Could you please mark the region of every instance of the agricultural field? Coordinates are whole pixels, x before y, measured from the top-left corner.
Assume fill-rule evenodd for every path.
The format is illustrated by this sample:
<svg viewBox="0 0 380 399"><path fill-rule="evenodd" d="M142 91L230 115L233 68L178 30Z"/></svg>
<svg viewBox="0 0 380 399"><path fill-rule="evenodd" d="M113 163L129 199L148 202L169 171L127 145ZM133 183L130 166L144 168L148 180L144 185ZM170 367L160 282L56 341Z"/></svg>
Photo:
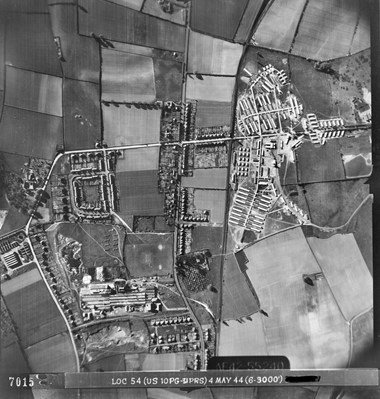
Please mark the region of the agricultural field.
<svg viewBox="0 0 380 399"><path fill-rule="evenodd" d="M370 7L362 7L360 11L359 21L356 30L351 46L350 53L353 54L363 50L370 46L370 27L371 25L370 20L371 14Z"/></svg>
<svg viewBox="0 0 380 399"><path fill-rule="evenodd" d="M126 371L124 357L125 355L121 353L119 354L114 354L114 352L109 351L110 355L106 357L103 357L95 361L87 363L83 366L83 371L88 372L111 371Z"/></svg>
<svg viewBox="0 0 380 399"><path fill-rule="evenodd" d="M62 78L11 67L6 67L6 78L5 105L9 106L38 112L54 116L62 117Z"/></svg>
<svg viewBox="0 0 380 399"><path fill-rule="evenodd" d="M44 283L40 276L40 280L22 288L22 290L15 291L4 296L5 302L17 327L22 345L26 348L55 335L67 329L64 322ZM25 274L16 278L21 279L25 279Z"/></svg>
<svg viewBox="0 0 380 399"><path fill-rule="evenodd" d="M348 0L343 3L339 0L309 0L307 4L296 34L292 53L308 58L319 60L324 60L346 56L350 51L356 25L360 8L359 3L355 0ZM335 39L338 37L342 38L339 40ZM297 23L292 26L296 27ZM309 32L313 32L312 36Z"/></svg>
<svg viewBox="0 0 380 399"><path fill-rule="evenodd" d="M210 168L208 169L195 169L193 172L193 176L189 177L182 177L182 187L190 187L208 189L225 189L227 180L227 168Z"/></svg>
<svg viewBox="0 0 380 399"><path fill-rule="evenodd" d="M121 179L128 175L123 176L119 173L128 172L146 172L150 176L155 176L154 179L158 182L159 151L159 146L156 147L131 149L123 150L123 156L119 157L117 161L117 175ZM133 174L129 175L133 177Z"/></svg>
<svg viewBox="0 0 380 399"><path fill-rule="evenodd" d="M164 214L164 195L158 192L158 183L157 170L142 170L138 171L124 172L117 173L116 177L120 192L120 209L118 212L123 218L128 215L145 216L155 216Z"/></svg>
<svg viewBox="0 0 380 399"><path fill-rule="evenodd" d="M77 372L74 349L71 342L68 332L63 332L39 342L29 347L25 350L31 369L33 373L50 371L48 372Z"/></svg>
<svg viewBox="0 0 380 399"><path fill-rule="evenodd" d="M114 227L110 225L96 224L75 224L63 222L55 225L47 231L48 238L51 248L57 248L57 238L60 234L64 237L68 237L82 244L81 249L81 258L86 268L105 267L119 267L124 266L121 257L121 249L124 239L124 231L120 226Z"/></svg>
<svg viewBox="0 0 380 399"><path fill-rule="evenodd" d="M188 71L190 73L208 74L217 75L236 75L241 55L243 50L243 46L218 39L195 32L191 31L189 40Z"/></svg>
<svg viewBox="0 0 380 399"><path fill-rule="evenodd" d="M0 147L2 151L23 155L47 159L52 159L56 151L56 145L62 143L63 139L62 135L63 129L62 118L44 114L6 106L4 106L0 127Z"/></svg>
<svg viewBox="0 0 380 399"><path fill-rule="evenodd" d="M258 46L266 47L285 52L289 51L295 34L298 23L303 11L306 1L306 0L290 0L285 1L274 1L271 5L254 33L255 40Z"/></svg>
<svg viewBox="0 0 380 399"><path fill-rule="evenodd" d="M304 142L297 150L297 164L299 184L318 182L326 182L340 180L344 180L346 176L340 152L340 144L338 140L329 140L322 146L316 146L309 141Z"/></svg>
<svg viewBox="0 0 380 399"><path fill-rule="evenodd" d="M337 227L343 225L348 222L353 213L369 194L369 187L366 183L366 179L330 182L324 182L304 185L303 187L311 222L319 226Z"/></svg>
<svg viewBox="0 0 380 399"><path fill-rule="evenodd" d="M233 77L208 76L203 76L201 80L188 74L187 79L187 92L186 94L188 99L192 99L206 101L231 102L234 90L235 84L235 78Z"/></svg>
<svg viewBox="0 0 380 399"><path fill-rule="evenodd" d="M110 49L102 49L102 100L124 101L131 102L150 102L155 100L156 94L155 87L153 62L152 58L144 56L117 51Z"/></svg>
<svg viewBox="0 0 380 399"><path fill-rule="evenodd" d="M60 38L60 42L63 59L63 61L60 65L66 78L97 83L99 83L100 65L100 57L99 44L91 37L82 36L78 34L77 25L77 6L72 6L69 2L69 6L63 2L56 2L53 0L49 0L49 3L54 3L54 6L50 6L48 11L50 15L53 35ZM51 59L58 59L58 51L54 49L55 53ZM51 45L54 46L53 40Z"/></svg>
<svg viewBox="0 0 380 399"><path fill-rule="evenodd" d="M196 127L205 127L218 126L229 125L231 122L231 112L232 114L231 102L226 102L224 103L216 101L197 101L197 105L196 118L195 123Z"/></svg>
<svg viewBox="0 0 380 399"><path fill-rule="evenodd" d="M373 300L372 295L373 283L372 278L362 256L353 234L337 234L327 239L319 239L311 237L307 239L311 249L319 264L337 302L346 320L349 321L355 316L373 306Z"/></svg>
<svg viewBox="0 0 380 399"><path fill-rule="evenodd" d="M194 195L194 205L197 210L210 210L210 222L212 223L223 224L225 215L225 206L226 198L225 191L215 190L202 190L196 189Z"/></svg>
<svg viewBox="0 0 380 399"><path fill-rule="evenodd" d="M310 286L303 281L302 274L311 274L320 272L321 270L300 228L295 228L268 238L243 250L250 261L247 264L247 274L258 295L261 307L269 316L263 318L266 334L266 341L269 354L282 354L289 357L291 366L295 368L322 367L344 367L348 361L349 341L348 327L340 312L339 308L328 285L329 280L320 280L315 282L314 286Z"/></svg>
<svg viewBox="0 0 380 399"><path fill-rule="evenodd" d="M110 3L103 0L95 2L88 0L79 0L79 32L81 35L90 36L92 31L97 34L101 33L105 37L112 40L172 51L184 52L185 42L185 28L179 25L144 14L137 11Z"/></svg>
<svg viewBox="0 0 380 399"><path fill-rule="evenodd" d="M24 14L19 12L17 13L9 14L6 26L6 45L5 64L24 69L56 76L62 76L62 72L53 40L53 34L51 30L51 25L49 13L33 13Z"/></svg>
<svg viewBox="0 0 380 399"><path fill-rule="evenodd" d="M371 175L372 171L372 165L371 158L367 159L362 156L363 155L359 155L355 157L344 163L345 172L347 178L353 178L368 177Z"/></svg>
<svg viewBox="0 0 380 399"><path fill-rule="evenodd" d="M115 4L124 6L135 10L140 11L143 5L144 1L145 0L107 0Z"/></svg>
<svg viewBox="0 0 380 399"><path fill-rule="evenodd" d="M182 25L185 25L186 19L186 15L185 11L182 7L178 7L175 3L171 3L173 11L170 13L164 12L156 0L145 0L144 2L141 0L144 4L144 5L141 11L144 13L163 19L165 19L174 23Z"/></svg>
<svg viewBox="0 0 380 399"><path fill-rule="evenodd" d="M27 374L31 372L26 359L18 342L17 341L6 347L1 346L1 352L0 375L11 375L11 373L19 374L21 373L25 373ZM32 394L30 398L33 398ZM6 396L10 398L12 396ZM3 385L2 390L3 392Z"/></svg>
<svg viewBox="0 0 380 399"><path fill-rule="evenodd" d="M356 367L370 367L370 364L366 365L366 362L368 362L368 355L370 351L373 351L374 332L373 328L374 318L373 309L367 312L354 319L351 324L353 341L353 345L352 356L351 360L350 365Z"/></svg>
<svg viewBox="0 0 380 399"><path fill-rule="evenodd" d="M143 355L143 361L141 365L141 370L147 371L168 370L186 370L187 358L189 355L189 353L170 353L166 354L149 354Z"/></svg>
<svg viewBox="0 0 380 399"><path fill-rule="evenodd" d="M2 281L1 287L1 291L3 296L11 295L12 294L25 289L30 285L41 281L41 276L35 264L33 264L34 268L22 274L22 275L3 282Z"/></svg>
<svg viewBox="0 0 380 399"><path fill-rule="evenodd" d="M1 235L6 234L16 229L23 227L27 223L29 216L26 214L24 214L17 209L13 206L6 204L6 206L7 207L2 207L2 211L5 208L6 214L4 222L1 226L0 229L0 233Z"/></svg>
<svg viewBox="0 0 380 399"><path fill-rule="evenodd" d="M256 313L250 316L250 320L239 321L235 320L230 320L222 323L221 326L218 353L219 356L230 356L269 355L271 354L267 346L266 337L266 332L264 328L264 316L260 313Z"/></svg>
<svg viewBox="0 0 380 399"><path fill-rule="evenodd" d="M196 251L205 249L209 249L213 256L220 254L221 252L223 233L223 228L221 227L200 226L196 226L193 230L192 235L192 246L191 244L192 251Z"/></svg>
<svg viewBox="0 0 380 399"><path fill-rule="evenodd" d="M259 310L259 305L258 300L254 295L247 282L246 278L240 269L234 254L226 256L224 263L223 280L222 315L222 319L226 321L233 319L234 320L251 315Z"/></svg>
<svg viewBox="0 0 380 399"><path fill-rule="evenodd" d="M263 6L264 0L249 0L241 20L234 39L237 42L244 43L250 39L250 33L253 27L255 22L259 15L260 9Z"/></svg>
<svg viewBox="0 0 380 399"><path fill-rule="evenodd" d="M89 82L78 81L65 78L63 85L63 108L65 128L64 141L65 149L69 150L93 148L96 142L101 136L100 106L99 105L99 85Z"/></svg>
<svg viewBox="0 0 380 399"><path fill-rule="evenodd" d="M247 4L249 0L244 0L237 2L233 0L224 0L220 1L216 0L208 0L207 3L202 0L196 0L192 2L191 13L191 17L190 21L192 30L208 34L208 35L232 40L234 37Z"/></svg>
<svg viewBox="0 0 380 399"><path fill-rule="evenodd" d="M182 64L176 60L166 59L155 57L153 60L155 82L156 98L158 100L164 101L166 100L177 101L181 101L182 85Z"/></svg>
<svg viewBox="0 0 380 399"><path fill-rule="evenodd" d="M104 139L108 146L114 146L129 145L149 143L158 143L160 135L160 126L161 110L150 110L138 109L134 107L128 108L122 105L119 107L112 106L107 107L103 105L102 108L104 128Z"/></svg>
<svg viewBox="0 0 380 399"><path fill-rule="evenodd" d="M169 233L167 234L151 235L155 237L154 242L146 242L145 234L133 234L134 243L129 243L128 240L124 246L124 259L132 277L138 277L160 275L166 275L173 272L173 235Z"/></svg>

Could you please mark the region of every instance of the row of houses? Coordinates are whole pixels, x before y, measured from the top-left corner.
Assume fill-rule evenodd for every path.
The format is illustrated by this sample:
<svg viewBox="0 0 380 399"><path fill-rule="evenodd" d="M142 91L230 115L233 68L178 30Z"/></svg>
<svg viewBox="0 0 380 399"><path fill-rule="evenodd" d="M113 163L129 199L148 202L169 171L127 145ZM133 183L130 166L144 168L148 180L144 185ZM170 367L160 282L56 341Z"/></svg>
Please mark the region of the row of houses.
<svg viewBox="0 0 380 399"><path fill-rule="evenodd" d="M312 143L321 145L325 144L326 140L331 139L343 137L345 135L344 124L344 120L341 118L318 119L316 115L312 113L306 114L306 118L302 120L302 124L305 131L308 135Z"/></svg>

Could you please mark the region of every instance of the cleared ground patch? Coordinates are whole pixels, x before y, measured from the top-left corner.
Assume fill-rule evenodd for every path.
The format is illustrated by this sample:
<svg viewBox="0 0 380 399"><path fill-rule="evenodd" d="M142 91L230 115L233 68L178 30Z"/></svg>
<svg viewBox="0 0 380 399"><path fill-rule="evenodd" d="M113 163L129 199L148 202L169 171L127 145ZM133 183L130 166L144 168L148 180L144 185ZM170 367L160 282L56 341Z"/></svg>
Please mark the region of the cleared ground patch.
<svg viewBox="0 0 380 399"><path fill-rule="evenodd" d="M68 333L63 332L29 347L25 350L32 372L74 372L78 371L76 368L76 363L74 350Z"/></svg>
<svg viewBox="0 0 380 399"><path fill-rule="evenodd" d="M322 146L316 146L309 141L303 143L301 147L297 151L297 163L299 184L314 182L323 182L341 180L345 180L345 170L340 152L340 145L338 140L329 140Z"/></svg>
<svg viewBox="0 0 380 399"><path fill-rule="evenodd" d="M187 91L186 95L188 99L192 99L208 101L231 102L235 84L235 78L233 77L204 76L202 80L195 77L190 77L188 74L187 81Z"/></svg>
<svg viewBox="0 0 380 399"><path fill-rule="evenodd" d="M325 60L347 55L351 47L351 43L358 17L360 6L356 0L347 0L343 2L339 0L309 0L299 25L292 52L297 55L318 60Z"/></svg>
<svg viewBox="0 0 380 399"><path fill-rule="evenodd" d="M152 171L154 168L156 176L159 176L157 171L159 162L159 147L151 147L149 148L139 148L135 149L121 150L124 155L118 158L117 163L117 172L131 172L148 171Z"/></svg>
<svg viewBox="0 0 380 399"><path fill-rule="evenodd" d="M90 37L92 31L97 34L101 34L105 37L112 40L140 45L149 47L160 48L166 50L183 52L185 44L185 28L179 25L153 17L125 7L116 5L102 0L94 2L90 0L79 0L79 33Z"/></svg>
<svg viewBox="0 0 380 399"><path fill-rule="evenodd" d="M41 278L40 280L27 286L19 290L4 296L4 299L8 308L17 327L18 333L23 346L27 347L63 331L66 329L62 316L59 312L44 283ZM18 277L23 279L23 276Z"/></svg>
<svg viewBox="0 0 380 399"><path fill-rule="evenodd" d="M313 287L308 285L303 281L302 275L320 272L321 270L300 228L295 228L268 238L251 246L244 251L249 260L247 264L247 273L257 293L261 307L269 316L263 318L268 353L273 355L281 353L289 358L292 368L335 367L344 367L348 359L349 341L348 326L343 318L327 283L329 279L316 281Z"/></svg>
<svg viewBox="0 0 380 399"><path fill-rule="evenodd" d="M6 106L4 106L3 113L0 125L0 148L4 151L24 155L48 159L52 159L56 151L56 145L61 144L63 139L62 135L63 129L62 122L62 118L44 114Z"/></svg>
<svg viewBox="0 0 380 399"><path fill-rule="evenodd" d="M153 62L152 58L139 55L122 52L109 49L102 49L102 100L126 101L145 102L149 102L154 100L156 95L155 90L154 73Z"/></svg>
<svg viewBox="0 0 380 399"><path fill-rule="evenodd" d="M298 22L304 8L306 0L282 0L273 2L263 18L254 34L257 45L287 52L289 51L294 35L296 31Z"/></svg>
<svg viewBox="0 0 380 399"><path fill-rule="evenodd" d="M47 75L16 68L7 67L6 76L5 105L43 113L55 116L62 116L62 79L59 77Z"/></svg>
<svg viewBox="0 0 380 399"><path fill-rule="evenodd" d="M230 255L227 255L224 262L223 282L222 315L222 320L238 319L242 317L251 315L259 310L259 306L257 298L255 297L247 283L247 281L240 269L234 254Z"/></svg>
<svg viewBox="0 0 380 399"><path fill-rule="evenodd" d="M210 210L210 223L224 223L225 204L226 198L225 191L215 190L195 190L194 202L196 209L203 210Z"/></svg>
<svg viewBox="0 0 380 399"><path fill-rule="evenodd" d="M226 102L224 103L216 101L197 101L196 119L195 123L197 127L206 127L228 125L231 123L231 113L232 111L231 106L231 102Z"/></svg>
<svg viewBox="0 0 380 399"><path fill-rule="evenodd" d="M189 41L188 72L194 73L220 75L236 75L240 59L243 50L243 46L218 39L195 32L191 31Z"/></svg>
<svg viewBox="0 0 380 399"><path fill-rule="evenodd" d="M194 169L192 177L182 177L182 187L189 187L211 189L226 189L227 173L227 168L210 168L208 169Z"/></svg>
<svg viewBox="0 0 380 399"><path fill-rule="evenodd" d="M243 43L250 39L250 33L253 27L255 21L258 16L261 7L262 7L264 0L249 0L246 9L242 18L234 39L237 42L241 42Z"/></svg>
<svg viewBox="0 0 380 399"><path fill-rule="evenodd" d="M65 146L67 150L94 148L95 142L101 137L100 105L99 104L99 85L89 82L85 82L68 79L64 79L63 88L64 120L65 126L65 132L64 136Z"/></svg>
<svg viewBox="0 0 380 399"><path fill-rule="evenodd" d="M355 316L373 306L373 297L372 299L373 283L372 278L366 265L353 235L349 234L342 235L338 234L326 239L319 239L311 237L307 239L314 254L320 266L336 300L345 318L349 321Z"/></svg>
<svg viewBox="0 0 380 399"><path fill-rule="evenodd" d="M160 135L160 124L161 110L150 110L138 109L134 107L128 108L122 105L118 107L111 106L107 107L103 105L102 109L104 125L104 139L109 146L131 145L135 144L152 143L158 143ZM131 150L125 152L128 154Z"/></svg>
<svg viewBox="0 0 380 399"><path fill-rule="evenodd" d="M121 172L116 174L117 183L120 190L120 209L117 213L123 217L132 215L147 216L164 215L164 195L158 192L158 179L157 170L145 170L143 171Z"/></svg>
<svg viewBox="0 0 380 399"><path fill-rule="evenodd" d="M8 21L6 25L6 50L5 61L7 65L56 76L62 75L56 49L54 44L49 13L31 13L25 14L18 12L19 13L8 14Z"/></svg>
<svg viewBox="0 0 380 399"><path fill-rule="evenodd" d="M237 2L234 0L209 0L205 2L202 0L196 0L192 2L191 11L191 28L196 31L202 32L213 36L225 38L232 40L238 27L246 6L248 0L244 0Z"/></svg>
<svg viewBox="0 0 380 399"><path fill-rule="evenodd" d="M259 313L256 313L251 316L252 321L246 319L242 324L235 320L228 320L227 325L223 323L221 325L218 356L231 356L268 355L270 354L267 348L266 339L266 331L264 330L263 315Z"/></svg>

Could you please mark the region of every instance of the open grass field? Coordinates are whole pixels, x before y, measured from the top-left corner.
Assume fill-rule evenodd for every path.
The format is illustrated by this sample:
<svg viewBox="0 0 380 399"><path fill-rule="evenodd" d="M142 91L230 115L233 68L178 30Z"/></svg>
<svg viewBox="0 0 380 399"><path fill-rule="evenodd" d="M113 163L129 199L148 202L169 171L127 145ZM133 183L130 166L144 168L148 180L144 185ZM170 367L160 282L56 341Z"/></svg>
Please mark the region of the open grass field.
<svg viewBox="0 0 380 399"><path fill-rule="evenodd" d="M33 72L8 66L6 70L6 80L5 105L43 113L55 116L62 117L62 79L59 77Z"/></svg>
<svg viewBox="0 0 380 399"><path fill-rule="evenodd" d="M355 33L351 47L350 52L353 54L370 47L370 7L362 7L360 13L360 17L356 32Z"/></svg>
<svg viewBox="0 0 380 399"><path fill-rule="evenodd" d="M288 52L294 37L299 19L302 13L306 0L287 0L283 1L274 1L263 18L254 34L257 45L281 51Z"/></svg>
<svg viewBox="0 0 380 399"><path fill-rule="evenodd" d="M246 6L248 0L244 0L237 2L233 0L224 0L220 1L216 0L209 0L207 3L201 0L196 0L192 2L190 23L193 30L208 34L208 35L232 40L238 27Z"/></svg>
<svg viewBox="0 0 380 399"><path fill-rule="evenodd" d="M227 168L210 168L208 169L194 169L192 177L182 177L182 187L189 187L209 189L226 189L227 173Z"/></svg>
<svg viewBox="0 0 380 399"><path fill-rule="evenodd" d="M100 104L99 106L99 85L90 82L78 81L70 79L65 79L63 85L63 106L65 129L64 139L65 143L65 148L68 150L93 148L97 139L101 138ZM80 117L75 117L75 115L80 115Z"/></svg>
<svg viewBox="0 0 380 399"><path fill-rule="evenodd" d="M48 8L51 19L51 24L54 36L60 37L61 48L64 60L61 64L65 77L68 78L99 83L100 57L99 44L92 38L81 36L77 34L77 7L71 1L68 5L61 2L56 2L53 0L48 0L55 5Z"/></svg>
<svg viewBox="0 0 380 399"><path fill-rule="evenodd" d="M223 323L221 325L219 345L218 351L219 356L229 356L270 355L269 351L267 347L266 338L266 332L264 328L263 318L266 317L259 313L256 313L251 316L252 321L248 320L245 320L241 323L235 320L231 320L227 321L228 326Z"/></svg>
<svg viewBox="0 0 380 399"><path fill-rule="evenodd" d="M4 151L24 155L48 159L52 159L55 153L57 144L62 143L63 138L62 133L63 128L62 123L62 118L12 107L4 106L3 114L0 125L0 148Z"/></svg>
<svg viewBox="0 0 380 399"><path fill-rule="evenodd" d="M179 25L144 14L132 9L110 3L103 0L94 2L90 0L79 0L79 33L83 35L90 36L92 31L97 34L101 34L105 37L112 40L173 51L183 52L185 44L185 28Z"/></svg>
<svg viewBox="0 0 380 399"><path fill-rule="evenodd" d="M104 129L104 139L108 146L113 146L128 145L150 143L158 143L160 135L160 124L161 110L150 110L138 109L134 107L128 108L122 105L119 107L112 106L108 107L102 106ZM132 150L130 150L125 152L127 154Z"/></svg>
<svg viewBox="0 0 380 399"><path fill-rule="evenodd" d="M372 162L368 163L368 161L361 155L359 155L355 157L346 162L344 162L344 166L345 172L347 178L351 178L366 177L371 175L372 171Z"/></svg>
<svg viewBox="0 0 380 399"><path fill-rule="evenodd" d="M237 31L234 40L237 42L244 43L250 39L250 33L253 27L255 21L258 16L261 7L265 0L249 0Z"/></svg>
<svg viewBox="0 0 380 399"><path fill-rule="evenodd" d="M231 254L226 256L224 263L223 280L222 317L223 320L227 320L236 319L253 314L259 310L259 306L257 298L253 294L249 286L248 285L245 277L241 271L237 262L235 255Z"/></svg>
<svg viewBox="0 0 380 399"><path fill-rule="evenodd" d="M64 322L43 281L41 280L24 287L21 290L15 291L4 296L5 302L16 325L19 336L23 346L27 347L59 333L66 329ZM19 277L24 278L24 275Z"/></svg>
<svg viewBox="0 0 380 399"><path fill-rule="evenodd" d="M365 183L367 179L360 179L356 180L351 180L331 182L325 182L313 184L306 184L304 187L306 199L311 220L315 225L322 226L337 227L346 223L360 204L369 194L369 186Z"/></svg>
<svg viewBox="0 0 380 399"><path fill-rule="evenodd" d="M302 274L317 273L321 270L300 228L296 228L276 235L255 244L244 251L249 260L247 273L257 293L262 308L270 317L263 317L268 354L282 354L288 356L292 367L296 368L321 367L344 367L348 359L349 341L348 326L342 316L326 280L317 281L314 287L309 286L303 282Z"/></svg>
<svg viewBox="0 0 380 399"><path fill-rule="evenodd" d="M345 170L340 152L340 145L338 140L329 140L322 146L316 146L309 141L303 143L297 150L297 164L299 183L300 184L316 182L325 182L345 179Z"/></svg>
<svg viewBox="0 0 380 399"><path fill-rule="evenodd" d="M346 320L349 321L355 316L373 306L373 300L372 296L373 286L372 278L366 265L353 235L349 234L342 235L338 234L326 239L308 238L308 242L320 266L336 300Z"/></svg>
<svg viewBox="0 0 380 399"><path fill-rule="evenodd" d="M36 373L51 372L73 372L77 371L76 368L75 354L71 341L67 332L63 332L54 336L44 340L29 347L25 350L32 372Z"/></svg>
<svg viewBox="0 0 380 399"><path fill-rule="evenodd" d="M6 50L5 61L7 65L56 76L61 76L62 72L53 40L53 34L51 30L50 18L48 13L42 13L24 14L19 12L8 16L9 18L6 25Z"/></svg>
<svg viewBox="0 0 380 399"><path fill-rule="evenodd" d="M118 267L122 264L119 246L119 237L116 228L109 225L97 224L83 224L62 223L54 225L54 228L48 231L48 238L51 248L56 248L55 242L57 238L58 234L71 238L82 244L81 249L81 255L84 264L86 268L97 267Z"/></svg>
<svg viewBox="0 0 380 399"><path fill-rule="evenodd" d="M28 365L21 348L18 342L13 342L10 346L6 347L1 346L1 360L0 373L3 375L11 375L11 373L30 373L31 371Z"/></svg>
<svg viewBox="0 0 380 399"><path fill-rule="evenodd" d="M140 368L145 371L170 370L186 370L186 359L189 353L169 353L167 354L151 354L143 355L144 359Z"/></svg>
<svg viewBox="0 0 380 399"><path fill-rule="evenodd" d="M162 235L162 242L155 244L147 244L143 243L135 244L128 244L124 246L124 258L132 277L136 277L160 275L164 275L173 272L173 243L172 236L170 233L169 237L166 235ZM172 238L169 241L168 238Z"/></svg>
<svg viewBox="0 0 380 399"><path fill-rule="evenodd" d="M366 359L368 360L368 353L373 350L374 332L373 328L374 320L374 314L372 309L353 320L352 325L353 349L351 361L351 366L361 367L359 366L365 367Z"/></svg>
<svg viewBox="0 0 380 399"><path fill-rule="evenodd" d="M157 181L158 177L159 153L159 147L151 147L147 148L143 148L131 149L124 150L124 157L118 158L117 163L117 172L134 172L151 171L151 174L155 174Z"/></svg>
<svg viewBox="0 0 380 399"><path fill-rule="evenodd" d="M156 95L155 90L154 71L152 58L139 55L122 52L109 49L102 49L102 100L145 102L149 102L154 100Z"/></svg>
<svg viewBox="0 0 380 399"><path fill-rule="evenodd" d="M173 7L173 13L166 13L162 10L160 6L156 0L145 0L144 5L141 12L151 15L155 16L159 18L167 20L180 25L185 25L186 14L184 9L180 7Z"/></svg>
<svg viewBox="0 0 380 399"><path fill-rule="evenodd" d="M223 233L223 228L221 227L200 226L196 226L193 230L192 237L193 241L191 246L193 251L205 249L209 249L212 255L216 255L221 253Z"/></svg>
<svg viewBox="0 0 380 399"><path fill-rule="evenodd" d="M209 74L218 75L236 75L240 59L243 50L243 46L218 39L202 34L195 32L190 32L188 63L188 72L191 73Z"/></svg>
<svg viewBox="0 0 380 399"><path fill-rule="evenodd" d="M225 205L226 200L225 191L215 190L195 190L194 202L196 209L203 210L210 210L210 223L224 223Z"/></svg>
<svg viewBox="0 0 380 399"><path fill-rule="evenodd" d="M5 296L10 295L26 288L30 285L39 282L43 280L35 264L35 268L24 273L23 274L9 280L2 282L1 287L1 293Z"/></svg>
<svg viewBox="0 0 380 399"><path fill-rule="evenodd" d="M165 101L166 100L177 101L181 101L182 83L182 64L179 62L171 60L158 58L153 58L155 82L156 96L157 100Z"/></svg>
<svg viewBox="0 0 380 399"><path fill-rule="evenodd" d="M308 58L319 60L325 60L347 55L350 50L355 27L358 17L360 6L356 0L347 0L343 2L339 0L309 0L301 20L295 40L292 53Z"/></svg>
<svg viewBox="0 0 380 399"><path fill-rule="evenodd" d="M197 104L196 119L195 123L197 127L205 127L216 126L229 125L231 122L231 113L232 111L230 102L225 102L225 103L214 101L198 101Z"/></svg>
<svg viewBox="0 0 380 399"><path fill-rule="evenodd" d="M164 195L158 192L157 175L157 170L141 170L139 171L121 172L116 175L117 180L120 191L120 209L118 213L123 217L130 215L143 216L149 216L164 215Z"/></svg>
<svg viewBox="0 0 380 399"><path fill-rule="evenodd" d="M235 78L233 77L204 76L203 77L202 81L195 77L191 77L187 76L187 91L186 95L188 99L191 99L207 101L231 102L233 94L235 83Z"/></svg>

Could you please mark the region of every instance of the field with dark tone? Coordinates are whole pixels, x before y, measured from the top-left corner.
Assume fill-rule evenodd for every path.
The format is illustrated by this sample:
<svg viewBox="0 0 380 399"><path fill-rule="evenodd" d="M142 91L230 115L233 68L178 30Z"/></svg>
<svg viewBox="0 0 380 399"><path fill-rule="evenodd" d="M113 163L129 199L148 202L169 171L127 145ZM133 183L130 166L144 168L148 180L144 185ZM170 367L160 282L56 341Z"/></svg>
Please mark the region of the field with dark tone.
<svg viewBox="0 0 380 399"><path fill-rule="evenodd" d="M112 40L136 44L149 47L161 48L167 50L183 52L185 43L185 28L181 26L147 15L131 9L120 6L101 0L96 2L85 0L79 0L79 32L83 35L90 36L92 31L96 34L101 34L105 37Z"/></svg>
<svg viewBox="0 0 380 399"><path fill-rule="evenodd" d="M193 241L191 246L193 252L194 251L205 249L209 249L212 255L217 255L221 253L223 232L223 228L221 227L197 226L193 229L192 236Z"/></svg>
<svg viewBox="0 0 380 399"><path fill-rule="evenodd" d="M323 226L336 227L345 224L360 204L369 194L369 186L365 183L366 179L331 182L326 182L304 185L305 194L310 214L311 221L318 226Z"/></svg>
<svg viewBox="0 0 380 399"><path fill-rule="evenodd" d="M237 2L233 0L224 0L220 1L216 0L209 0L205 2L201 0L196 0L192 2L190 23L193 30L205 33L209 35L228 39L232 40L238 27L246 6L248 0L244 0Z"/></svg>
<svg viewBox="0 0 380 399"><path fill-rule="evenodd" d="M205 127L216 126L229 125L231 122L231 103L229 102L224 103L215 101L197 101L196 123L195 121L197 127Z"/></svg>
<svg viewBox="0 0 380 399"><path fill-rule="evenodd" d="M4 151L24 155L28 155L48 159L52 159L56 151L56 145L63 142L62 132L62 118L35 112L5 106L0 125L0 148Z"/></svg>
<svg viewBox="0 0 380 399"><path fill-rule="evenodd" d="M180 101L181 97L182 87L182 67L181 63L174 61L161 59L159 58L153 58L154 72L155 85L156 95L156 99L159 100L166 101L164 100Z"/></svg>
<svg viewBox="0 0 380 399"><path fill-rule="evenodd" d="M227 255L224 262L223 283L222 314L222 320L238 319L242 317L251 315L259 310L259 306L257 298L253 294L249 286L248 285L245 277L241 271L234 255Z"/></svg>
<svg viewBox="0 0 380 399"><path fill-rule="evenodd" d="M6 304L15 323L23 346L27 347L59 333L66 329L63 319L51 297L42 279L40 281L30 284L22 289L9 294L4 297ZM19 275L18 280L24 277Z"/></svg>
<svg viewBox="0 0 380 399"><path fill-rule="evenodd" d="M9 18L6 24L6 52L5 61L7 65L56 76L61 76L62 73L53 39L53 34L51 28L50 17L48 13L31 13L27 14L21 13L13 13Z"/></svg>
<svg viewBox="0 0 380 399"><path fill-rule="evenodd" d="M110 356L104 357L100 359L90 363L86 363L83 367L84 371L87 372L111 371L126 371L125 367L124 354L113 354L111 352Z"/></svg>
<svg viewBox="0 0 380 399"><path fill-rule="evenodd" d="M300 184L312 182L326 182L346 179L345 178L345 172L340 152L340 145L338 140L329 140L322 146L317 146L308 141L304 142L297 150L297 163L299 183Z"/></svg>
<svg viewBox="0 0 380 399"><path fill-rule="evenodd" d="M99 85L94 83L71 80L72 79L65 79L63 85L63 106L65 129L64 135L65 147L68 150L94 148L95 141L101 137L100 124Z"/></svg>
<svg viewBox="0 0 380 399"><path fill-rule="evenodd" d="M149 216L164 215L164 195L158 192L158 181L157 170L143 170L145 171L121 172L116 174L117 181L120 191L120 209L118 213L123 217L130 215Z"/></svg>
<svg viewBox="0 0 380 399"><path fill-rule="evenodd" d="M156 274L161 275L172 273L173 269L173 234L165 234L151 235L151 238L155 237L154 243L146 241L153 241L151 239L147 240L144 233L141 235L133 234L133 243L128 243L128 237L124 249L124 260L130 272L133 277L152 276Z"/></svg>
<svg viewBox="0 0 380 399"><path fill-rule="evenodd" d="M264 0L249 0L243 15L235 36L235 41L243 43L250 39L250 33L253 27L255 21L264 2Z"/></svg>

